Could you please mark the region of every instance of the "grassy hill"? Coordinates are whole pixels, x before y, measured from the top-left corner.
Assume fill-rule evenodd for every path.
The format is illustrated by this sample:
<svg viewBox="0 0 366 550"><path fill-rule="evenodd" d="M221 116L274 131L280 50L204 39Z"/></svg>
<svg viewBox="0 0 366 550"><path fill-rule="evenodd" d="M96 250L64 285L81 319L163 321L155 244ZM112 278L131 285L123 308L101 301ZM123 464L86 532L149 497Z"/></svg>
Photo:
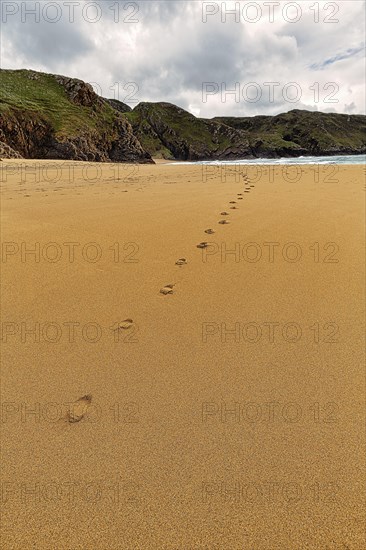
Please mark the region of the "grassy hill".
<svg viewBox="0 0 366 550"><path fill-rule="evenodd" d="M362 115L351 115L331 113L314 112L302 110L294 110L277 116L233 117L220 117L214 119L247 133L250 137L251 146L256 155L269 154L288 156L299 154L312 155L357 154L366 152L366 117Z"/></svg>
<svg viewBox="0 0 366 550"><path fill-rule="evenodd" d="M218 121L200 119L173 104L161 102L159 103L141 103L126 115L132 126L135 134L143 145L154 157L173 158L187 160L212 159L227 159L243 157L250 155L248 139L242 131L231 127Z"/></svg>
<svg viewBox="0 0 366 550"><path fill-rule="evenodd" d="M236 159L248 157L290 157L318 155L357 154L366 153L366 117L362 115L348 115L295 110L275 116L235 117L218 117L211 119L198 118L180 108L168 103L141 103L126 115L142 145L152 156L185 160L216 159Z"/></svg>
<svg viewBox="0 0 366 550"><path fill-rule="evenodd" d="M124 162L152 162L151 157L185 160L239 159L249 157L294 157L304 155L360 154L366 152L366 117L362 115L348 115L295 110L275 116L198 118L181 108L169 103L141 103L133 109L118 100L108 100L97 95L89 84L77 79L27 70L0 70L0 156L22 156L28 158L42 158Z"/></svg>
<svg viewBox="0 0 366 550"><path fill-rule="evenodd" d="M24 70L0 70L0 142L4 143L23 156L30 158L69 158L79 160L112 161L131 161L144 162L151 161L150 155L143 150L126 118L107 101L95 94L91 86L79 80L61 76Z"/></svg>

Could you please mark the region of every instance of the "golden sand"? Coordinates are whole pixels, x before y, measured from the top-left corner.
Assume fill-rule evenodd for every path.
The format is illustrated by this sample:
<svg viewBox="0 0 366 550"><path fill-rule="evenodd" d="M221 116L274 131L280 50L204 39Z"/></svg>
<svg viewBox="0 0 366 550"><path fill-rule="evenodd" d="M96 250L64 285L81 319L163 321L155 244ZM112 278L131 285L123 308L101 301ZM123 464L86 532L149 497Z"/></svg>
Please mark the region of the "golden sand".
<svg viewBox="0 0 366 550"><path fill-rule="evenodd" d="M360 550L366 547L364 526L365 374L363 361L364 231L365 178L362 167L305 167L301 169L280 167L206 167L160 163L155 166L91 165L69 162L3 161L0 165L2 189L2 429L3 549L169 550L260 550L345 549Z"/></svg>

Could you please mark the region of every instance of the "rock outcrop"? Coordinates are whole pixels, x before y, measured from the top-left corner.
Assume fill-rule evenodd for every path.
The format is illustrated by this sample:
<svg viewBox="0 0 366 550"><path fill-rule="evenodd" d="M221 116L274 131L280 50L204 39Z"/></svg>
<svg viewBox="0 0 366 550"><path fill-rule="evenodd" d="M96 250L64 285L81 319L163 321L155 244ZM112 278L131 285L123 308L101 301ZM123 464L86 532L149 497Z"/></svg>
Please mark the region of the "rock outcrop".
<svg viewBox="0 0 366 550"><path fill-rule="evenodd" d="M10 159L14 158L15 159L19 159L23 158L19 153L10 147L5 143L1 141L0 142L0 160L3 158Z"/></svg>
<svg viewBox="0 0 366 550"><path fill-rule="evenodd" d="M326 113L301 110L292 110L292 111L274 116L236 117L220 117L214 119L246 133L249 137L251 147L254 157L270 157L328 156L366 153L366 117L362 115L350 115L334 113Z"/></svg>
<svg viewBox="0 0 366 550"><path fill-rule="evenodd" d="M134 110L126 115L132 124L135 134L144 146L153 156L158 157L186 160L218 159L227 160L246 157L251 155L248 138L243 132L220 122L197 118L186 111L170 103L140 103Z"/></svg>
<svg viewBox="0 0 366 550"><path fill-rule="evenodd" d="M145 149L153 156L183 160L197 160L258 158L299 157L297 156L324 155L360 154L366 152L366 117L362 115L348 115L295 110L275 116L235 117L218 117L210 120L197 118L180 108L168 103L140 103L134 110L126 114L132 125L136 135Z"/></svg>
<svg viewBox="0 0 366 550"><path fill-rule="evenodd" d="M106 99L103 101L105 101L110 105L116 110L122 113L132 112L130 111L133 109L126 104L118 100L114 99Z"/></svg>
<svg viewBox="0 0 366 550"><path fill-rule="evenodd" d="M115 99L106 99L97 95L90 84L73 78L24 70L0 70L0 157L62 159L105 162L126 162L153 163L152 157L183 160L231 160L247 158L263 158L356 154L366 153L366 117L362 115L348 115L295 110L275 116L198 118L181 108L169 103L141 103L132 110L129 106Z"/></svg>
<svg viewBox="0 0 366 550"><path fill-rule="evenodd" d="M19 71L0 70L1 83L0 92L0 140L24 158L64 159L105 162L124 162L153 163L150 154L145 151L134 134L131 125L122 113L113 108L108 102L96 94L91 85L79 80L57 75L52 75L23 70ZM7 154L3 148L3 157Z"/></svg>

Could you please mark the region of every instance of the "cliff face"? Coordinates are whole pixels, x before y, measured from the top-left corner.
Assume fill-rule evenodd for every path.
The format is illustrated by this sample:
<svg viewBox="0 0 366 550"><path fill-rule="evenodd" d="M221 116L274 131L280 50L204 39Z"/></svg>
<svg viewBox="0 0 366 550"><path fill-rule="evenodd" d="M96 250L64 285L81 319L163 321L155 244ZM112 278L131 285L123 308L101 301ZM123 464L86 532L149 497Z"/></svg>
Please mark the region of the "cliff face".
<svg viewBox="0 0 366 550"><path fill-rule="evenodd" d="M133 109L118 100L102 98L96 94L91 86L77 79L25 70L13 71L0 69L0 157L17 158L64 159L105 162L153 162L151 156L182 160L230 160L260 157L294 157L310 155L366 154L366 117L361 115L347 115L296 110L275 116L235 117L218 117L210 120L198 118L171 103L141 103Z"/></svg>
<svg viewBox="0 0 366 550"><path fill-rule="evenodd" d="M1 141L0 142L0 160L3 158L7 158L11 159L12 158L22 158L22 156L16 151L10 147L5 143Z"/></svg>
<svg viewBox="0 0 366 550"><path fill-rule="evenodd" d="M348 154L360 154L366 152L366 116L316 112L301 110L295 110L275 116L235 117L223 117L214 119L246 133L249 137L252 151L255 156L278 157L276 156L292 157L307 155L326 156Z"/></svg>
<svg viewBox="0 0 366 550"><path fill-rule="evenodd" d="M149 153L144 150L136 137L128 120L105 100L96 94L90 85L76 79L27 71L14 71L0 70L0 140L20 156L28 158L64 159L105 162L153 162ZM9 149L3 147L0 151L1 156L10 156Z"/></svg>
<svg viewBox="0 0 366 550"><path fill-rule="evenodd" d="M126 115L131 123L135 134L144 146L153 156L167 158L186 160L217 159L226 160L251 156L248 139L244 132L217 121L199 119L186 111L174 105L167 103L140 103L134 110Z"/></svg>
<svg viewBox="0 0 366 550"><path fill-rule="evenodd" d="M184 160L235 159L262 157L293 157L315 155L359 154L366 152L366 117L361 115L347 115L296 110L275 116L237 117L218 117L210 120L197 118L182 109L168 103L141 103L131 112L126 114L132 125L135 133L144 147L154 156Z"/></svg>

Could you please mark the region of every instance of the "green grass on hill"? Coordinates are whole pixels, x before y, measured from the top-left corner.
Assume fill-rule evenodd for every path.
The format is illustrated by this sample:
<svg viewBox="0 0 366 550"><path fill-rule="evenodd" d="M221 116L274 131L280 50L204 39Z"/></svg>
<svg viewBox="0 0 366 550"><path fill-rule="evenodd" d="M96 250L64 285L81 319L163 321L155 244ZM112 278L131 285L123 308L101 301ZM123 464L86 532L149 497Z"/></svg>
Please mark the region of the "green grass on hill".
<svg viewBox="0 0 366 550"><path fill-rule="evenodd" d="M112 122L117 114L108 104L102 105L97 113L94 108L77 105L71 102L63 86L59 84L52 75L23 70L0 70L0 113L8 112L13 110L22 111L32 111L37 115L45 118L51 125L55 131L56 135L76 135L83 130L96 128L98 124L103 123L107 124ZM32 78L32 74L36 74L36 78Z"/></svg>

